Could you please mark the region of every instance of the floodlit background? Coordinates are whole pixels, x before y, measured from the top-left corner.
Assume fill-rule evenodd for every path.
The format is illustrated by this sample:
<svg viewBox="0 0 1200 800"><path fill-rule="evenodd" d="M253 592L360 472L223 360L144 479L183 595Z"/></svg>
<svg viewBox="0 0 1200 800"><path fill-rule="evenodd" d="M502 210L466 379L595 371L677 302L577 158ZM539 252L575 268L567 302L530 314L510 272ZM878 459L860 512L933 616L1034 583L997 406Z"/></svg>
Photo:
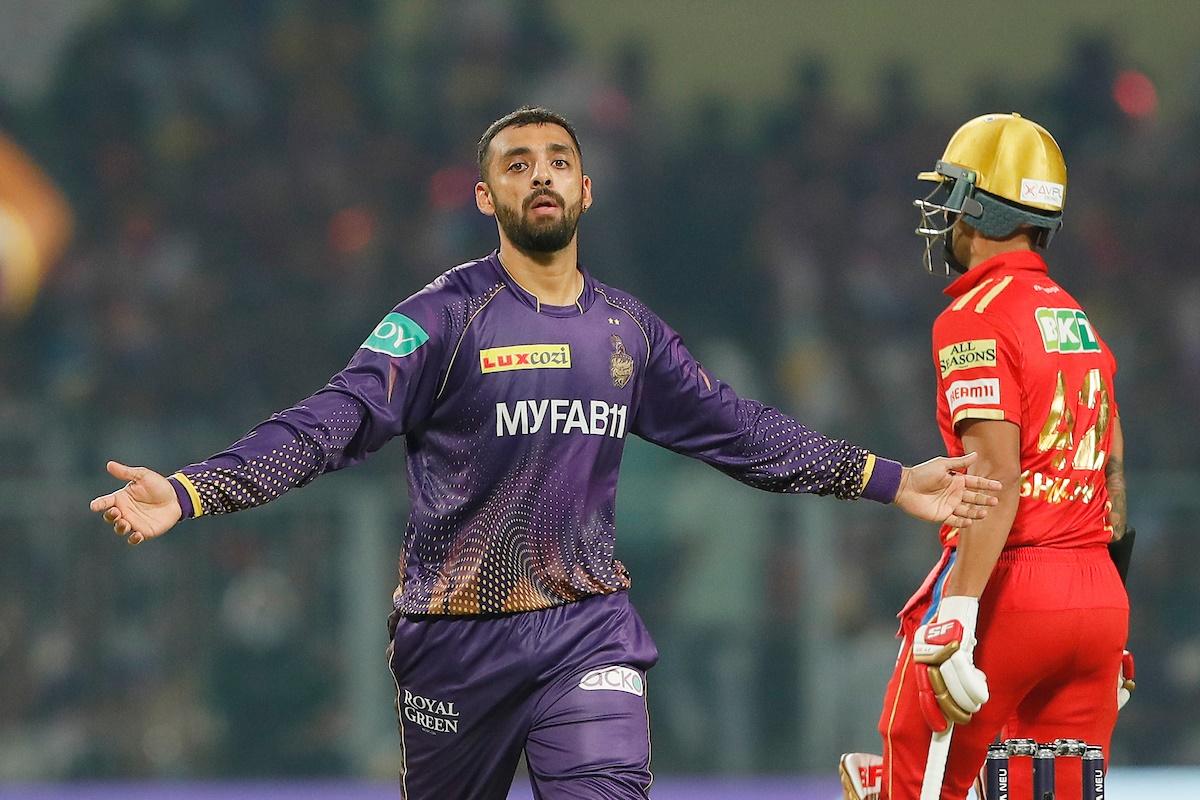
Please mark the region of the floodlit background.
<svg viewBox="0 0 1200 800"><path fill-rule="evenodd" d="M1118 724L1112 762L1122 768L1200 763L1200 426L1200 6L1191 2L803 3L297 0L0 0L0 791L67 793L65 786L16 789L25 782L312 779L311 797L353 786L390 796L399 761L384 629L406 504L402 444L256 512L184 524L167 539L130 551L85 506L115 484L102 471L108 457L168 471L218 450L257 422L322 385L390 307L447 268L492 250L495 227L473 207L474 143L490 121L524 102L547 104L576 122L597 202L581 228L581 257L598 278L636 292L680 332L707 366L743 393L775 403L811 425L912 463L939 452L928 332L945 282L922 272L911 198L956 126L983 112L1016 110L1048 126L1064 148L1071 176L1065 228L1049 253L1054 274L1081 300L1121 362L1117 391L1127 440L1131 519L1140 532L1130 583L1139 688ZM674 775L771 776L758 796L829 796L838 752L880 748L874 726L895 650L893 616L936 558L936 532L879 506L759 494L703 466L632 439L621 476L618 553L634 575L633 597L663 652L648 681L657 783L668 798ZM1193 772L1173 776L1198 792Z"/></svg>

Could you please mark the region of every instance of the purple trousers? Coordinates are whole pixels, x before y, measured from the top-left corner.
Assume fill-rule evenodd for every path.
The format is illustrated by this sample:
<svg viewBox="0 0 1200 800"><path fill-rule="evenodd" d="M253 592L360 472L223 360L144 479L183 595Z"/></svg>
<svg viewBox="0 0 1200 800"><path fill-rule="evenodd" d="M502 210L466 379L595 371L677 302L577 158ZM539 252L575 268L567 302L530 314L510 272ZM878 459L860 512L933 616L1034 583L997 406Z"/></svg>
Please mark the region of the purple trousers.
<svg viewBox="0 0 1200 800"><path fill-rule="evenodd" d="M396 685L401 749L401 797L406 800L500 800L507 797L521 752L525 752L534 795L539 800L631 800L648 798L650 750L645 673L658 660L657 648L624 591L540 611L480 617L409 616L398 619L390 661Z"/></svg>

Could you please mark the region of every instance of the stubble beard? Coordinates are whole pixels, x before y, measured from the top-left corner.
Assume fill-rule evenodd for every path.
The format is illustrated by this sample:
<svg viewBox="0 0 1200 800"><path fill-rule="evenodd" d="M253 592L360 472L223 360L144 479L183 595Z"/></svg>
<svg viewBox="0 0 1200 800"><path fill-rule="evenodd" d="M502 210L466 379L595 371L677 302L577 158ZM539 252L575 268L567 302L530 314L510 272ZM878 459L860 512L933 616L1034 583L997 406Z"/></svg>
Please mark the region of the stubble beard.
<svg viewBox="0 0 1200 800"><path fill-rule="evenodd" d="M575 236L582 211L582 198L574 208L568 207L561 195L551 191L542 191L529 196L519 209L497 203L495 207L496 217L507 238L520 250L531 253L552 253L566 248ZM563 211L562 218L541 220L529 217L528 213L533 203L541 196L549 196L558 202Z"/></svg>

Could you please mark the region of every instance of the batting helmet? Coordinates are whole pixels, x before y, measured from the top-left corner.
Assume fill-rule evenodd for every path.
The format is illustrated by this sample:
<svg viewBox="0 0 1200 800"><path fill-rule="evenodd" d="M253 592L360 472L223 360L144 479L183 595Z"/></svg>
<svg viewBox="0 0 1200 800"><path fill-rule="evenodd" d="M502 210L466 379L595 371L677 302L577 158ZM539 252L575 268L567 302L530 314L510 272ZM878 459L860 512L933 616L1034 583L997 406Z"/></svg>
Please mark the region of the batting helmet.
<svg viewBox="0 0 1200 800"><path fill-rule="evenodd" d="M1066 166L1060 148L1046 128L1015 113L983 115L958 128L932 171L919 173L918 179L938 183L926 198L913 201L923 215L917 233L926 238L925 264L932 271L932 250L941 241L948 266L964 271L954 259L948 236L958 218L989 238L1003 239L1014 234L1021 226L1035 229L1034 245L1045 248L1061 225L1067 182Z"/></svg>

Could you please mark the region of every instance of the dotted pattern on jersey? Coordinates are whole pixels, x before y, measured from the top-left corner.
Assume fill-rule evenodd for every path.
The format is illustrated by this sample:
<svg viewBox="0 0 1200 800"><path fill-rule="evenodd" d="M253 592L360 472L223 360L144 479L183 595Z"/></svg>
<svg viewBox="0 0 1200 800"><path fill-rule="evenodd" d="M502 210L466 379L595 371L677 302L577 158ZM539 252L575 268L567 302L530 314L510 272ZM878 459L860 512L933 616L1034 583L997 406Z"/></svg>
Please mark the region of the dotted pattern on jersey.
<svg viewBox="0 0 1200 800"><path fill-rule="evenodd" d="M540 610L596 595L629 588L631 581L623 564L614 558L616 529L613 513L608 507L589 519L583 517L589 476L571 475L563 470L551 447L540 447L504 465L486 464L477 450L453 451L440 465L424 465L422 496L430 502L415 504L409 522L401 568L409 570L394 595L395 607L405 614L475 614ZM481 384L459 413L463 430L475 430L481 423L489 424L495 397ZM463 505L478 486L493 482L492 490L476 505ZM504 459L506 450L494 454ZM498 483L490 476L503 475Z"/></svg>
<svg viewBox="0 0 1200 800"><path fill-rule="evenodd" d="M276 499L293 487L303 486L315 479L324 469L330 456L341 452L354 437L362 420L362 411L357 401L347 398L343 404L332 412L326 425L321 428L322 437L318 439L288 426L295 435L291 441L276 447L269 454L248 460L236 468L218 468L190 472L186 475L196 488L205 514L223 514L256 507ZM287 425L286 412L265 424Z"/></svg>
<svg viewBox="0 0 1200 800"><path fill-rule="evenodd" d="M651 327L651 321L652 313L642 302L631 296L619 293L609 287L597 285L596 291L608 304L625 312L635 321L645 339L647 358L647 364L653 350L648 333Z"/></svg>
<svg viewBox="0 0 1200 800"><path fill-rule="evenodd" d="M841 500L854 500L860 497L868 452L843 440L833 440L800 424L773 408L752 400L742 399L738 406L738 421L749 434L740 441L746 442L742 454L751 473L740 471L735 477L753 487L775 492L792 493L832 494Z"/></svg>
<svg viewBox="0 0 1200 800"><path fill-rule="evenodd" d="M440 398L449 379L449 373L456 359L461 355L459 351L463 340L468 332L468 328L478 313L492 301L505 286L502 282L497 282L478 294L469 296L448 304L442 309L446 320L446 328L450 331L455 344L450 350L443 380L438 392Z"/></svg>
<svg viewBox="0 0 1200 800"><path fill-rule="evenodd" d="M853 500L861 497L863 476L869 451L842 440L832 440L804 426L773 408L756 401L741 398L738 408L739 427L754 434L743 439L749 443L742 453L749 467L763 467L759 474L736 473L735 478L754 487L774 492L831 495L843 500ZM612 288L598 286L597 291L611 306L621 309L634 318L644 335L653 328L653 313L639 300ZM653 350L647 338L647 353Z"/></svg>

